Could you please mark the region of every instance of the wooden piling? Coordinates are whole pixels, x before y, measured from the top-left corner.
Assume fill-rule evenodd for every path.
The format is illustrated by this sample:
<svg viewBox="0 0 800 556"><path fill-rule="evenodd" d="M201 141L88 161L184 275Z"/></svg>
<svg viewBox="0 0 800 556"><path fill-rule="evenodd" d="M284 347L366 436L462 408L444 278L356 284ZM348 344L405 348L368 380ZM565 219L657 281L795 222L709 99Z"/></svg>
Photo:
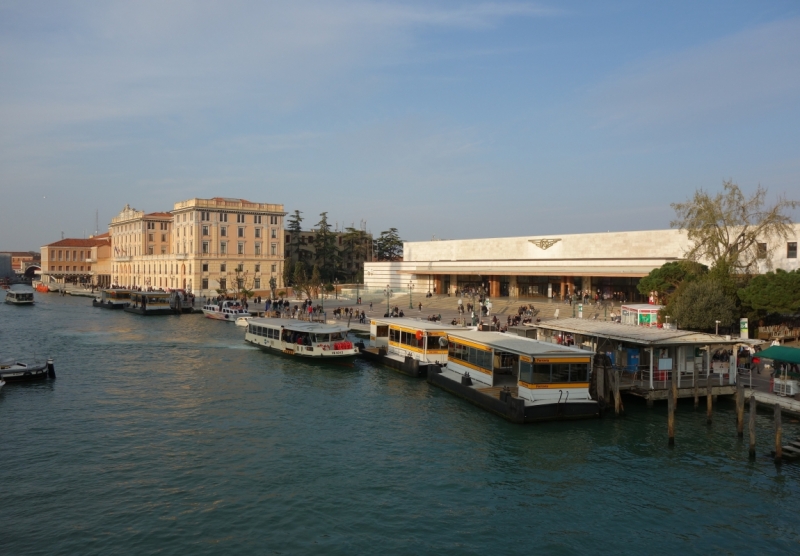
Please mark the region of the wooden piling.
<svg viewBox="0 0 800 556"><path fill-rule="evenodd" d="M707 398L707 424L710 425L712 424L712 412L713 408L712 393L712 382L710 376L707 376L706 382Z"/></svg>
<svg viewBox="0 0 800 556"><path fill-rule="evenodd" d="M677 371L675 370L670 371L671 383L671 389L675 401L675 405L677 405L678 395L678 387L676 375Z"/></svg>
<svg viewBox="0 0 800 556"><path fill-rule="evenodd" d="M614 379L613 385L614 393L614 400L615 416L620 416L622 408L621 399L619 388L620 388L620 371L612 371Z"/></svg>
<svg viewBox="0 0 800 556"><path fill-rule="evenodd" d="M601 368L598 364L595 369L595 373L597 378L596 383L596 389L598 397L598 404L601 410L605 409L605 374L605 364L603 364Z"/></svg>
<svg viewBox="0 0 800 556"><path fill-rule="evenodd" d="M756 414L756 400L754 394L751 393L749 405L749 454L750 458L755 458L756 450L755 452L756 438L755 428Z"/></svg>
<svg viewBox="0 0 800 556"><path fill-rule="evenodd" d="M699 373L696 365L693 371L693 383L694 405L694 409L697 410L699 406Z"/></svg>
<svg viewBox="0 0 800 556"><path fill-rule="evenodd" d="M737 434L739 438L743 438L744 428L744 388L741 380L737 380L736 395L735 399L736 405L736 414Z"/></svg>
<svg viewBox="0 0 800 556"><path fill-rule="evenodd" d="M671 388L668 392L668 446L674 446L675 424L675 404L676 400L675 395Z"/></svg>
<svg viewBox="0 0 800 556"><path fill-rule="evenodd" d="M775 441L775 462L780 464L782 460L782 432L781 413L781 409L779 405L775 403L774 408Z"/></svg>

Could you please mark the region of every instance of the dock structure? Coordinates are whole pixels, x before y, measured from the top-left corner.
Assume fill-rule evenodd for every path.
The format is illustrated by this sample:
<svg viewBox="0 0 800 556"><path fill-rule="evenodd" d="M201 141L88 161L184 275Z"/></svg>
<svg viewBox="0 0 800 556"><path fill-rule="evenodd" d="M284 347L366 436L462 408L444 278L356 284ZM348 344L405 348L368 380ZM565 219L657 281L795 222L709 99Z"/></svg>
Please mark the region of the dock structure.
<svg viewBox="0 0 800 556"><path fill-rule="evenodd" d="M612 322L569 318L544 321L536 325L538 339L545 342L574 346L595 353L603 354L609 358L612 368L620 374L619 391L645 399L650 406L656 401L667 400L674 378L676 400L680 398L698 398L700 392L709 393L711 397L734 395L736 391L737 363L736 351L739 345L752 346L760 341L676 329L628 325Z"/></svg>

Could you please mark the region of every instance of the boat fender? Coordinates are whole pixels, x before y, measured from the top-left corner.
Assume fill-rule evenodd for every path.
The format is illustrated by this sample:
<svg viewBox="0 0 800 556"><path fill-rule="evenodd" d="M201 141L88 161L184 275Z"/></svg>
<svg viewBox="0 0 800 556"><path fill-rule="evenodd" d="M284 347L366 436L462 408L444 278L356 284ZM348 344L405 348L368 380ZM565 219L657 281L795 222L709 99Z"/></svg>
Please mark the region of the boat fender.
<svg viewBox="0 0 800 556"><path fill-rule="evenodd" d="M447 337L443 336L442 335L439 339L439 343L440 347L445 348L448 346L448 341Z"/></svg>
<svg viewBox="0 0 800 556"><path fill-rule="evenodd" d="M54 370L54 366L52 358L48 358L47 361L47 374L48 378L53 379L57 378Z"/></svg>
<svg viewBox="0 0 800 556"><path fill-rule="evenodd" d="M419 341L421 341L423 337L423 333L421 330L417 330L416 333L416 339Z"/></svg>

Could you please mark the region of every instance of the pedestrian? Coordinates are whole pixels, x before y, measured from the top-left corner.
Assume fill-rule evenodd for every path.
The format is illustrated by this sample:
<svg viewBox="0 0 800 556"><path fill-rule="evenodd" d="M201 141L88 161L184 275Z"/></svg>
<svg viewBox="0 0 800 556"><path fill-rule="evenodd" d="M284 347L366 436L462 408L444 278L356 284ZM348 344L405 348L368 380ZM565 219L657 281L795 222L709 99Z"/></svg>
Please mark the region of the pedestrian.
<svg viewBox="0 0 800 556"><path fill-rule="evenodd" d="M421 301L418 306L420 313L422 310L422 306Z"/></svg>

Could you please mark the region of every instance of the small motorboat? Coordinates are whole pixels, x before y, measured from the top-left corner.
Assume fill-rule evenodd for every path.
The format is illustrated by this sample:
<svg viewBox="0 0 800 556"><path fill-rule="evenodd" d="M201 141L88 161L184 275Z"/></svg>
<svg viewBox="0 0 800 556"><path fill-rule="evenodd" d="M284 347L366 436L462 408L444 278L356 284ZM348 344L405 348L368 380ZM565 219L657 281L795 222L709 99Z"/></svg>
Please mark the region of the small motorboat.
<svg viewBox="0 0 800 556"><path fill-rule="evenodd" d="M40 380L49 378L54 379L56 378L52 359L48 358L46 363L31 365L19 362L13 359L0 360L0 381L7 382L18 382Z"/></svg>
<svg viewBox="0 0 800 556"><path fill-rule="evenodd" d="M243 327L247 327L250 321L253 317L251 316L245 316L241 317L238 317L235 322L236 325L239 326Z"/></svg>

